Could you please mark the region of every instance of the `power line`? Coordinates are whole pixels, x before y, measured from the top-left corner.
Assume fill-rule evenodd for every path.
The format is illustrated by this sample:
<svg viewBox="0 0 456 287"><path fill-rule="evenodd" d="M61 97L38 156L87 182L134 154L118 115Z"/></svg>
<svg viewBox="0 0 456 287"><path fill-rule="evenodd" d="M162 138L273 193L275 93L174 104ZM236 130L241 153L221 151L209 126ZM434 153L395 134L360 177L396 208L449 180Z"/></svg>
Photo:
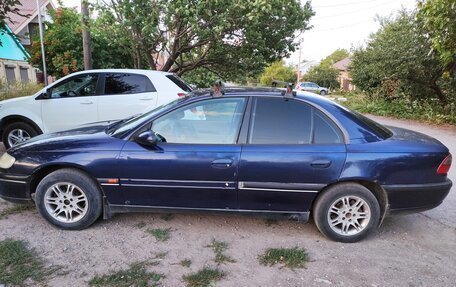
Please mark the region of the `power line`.
<svg viewBox="0 0 456 287"><path fill-rule="evenodd" d="M322 5L312 6L312 8L321 8L338 7L351 5L360 4L376 2L378 2L378 0L370 0L366 1L362 1L343 3L327 5Z"/></svg>
<svg viewBox="0 0 456 287"><path fill-rule="evenodd" d="M314 19L321 19L332 18L347 15L356 13L368 10L382 6L386 5L384 4L389 4L393 2L396 2L396 0L391 0L393 1L382 2L381 4L365 8L351 11L349 12L338 14L329 15L321 17L316 16Z"/></svg>

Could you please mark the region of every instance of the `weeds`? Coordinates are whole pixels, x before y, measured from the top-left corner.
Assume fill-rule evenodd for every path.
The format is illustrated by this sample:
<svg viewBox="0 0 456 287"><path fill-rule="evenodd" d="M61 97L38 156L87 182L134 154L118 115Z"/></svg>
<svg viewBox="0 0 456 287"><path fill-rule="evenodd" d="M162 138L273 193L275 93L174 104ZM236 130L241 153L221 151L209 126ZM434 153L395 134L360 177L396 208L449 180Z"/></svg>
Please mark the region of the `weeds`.
<svg viewBox="0 0 456 287"><path fill-rule="evenodd" d="M142 221L140 223L139 221L136 225L135 223L135 227L139 228L140 229L141 229L146 226L146 223Z"/></svg>
<svg viewBox="0 0 456 287"><path fill-rule="evenodd" d="M17 214L21 213L25 211L33 210L35 207L34 205L30 204L17 204L15 205L7 208L1 211L0 212L0 220L8 218L9 215Z"/></svg>
<svg viewBox="0 0 456 287"><path fill-rule="evenodd" d="M174 214L164 214L160 216L161 219L165 221L172 221L170 220L174 219Z"/></svg>
<svg viewBox="0 0 456 287"><path fill-rule="evenodd" d="M169 240L171 236L171 228L165 228L167 229L161 228L156 228L154 229L148 229L147 232L154 236L157 241L159 241L163 242Z"/></svg>
<svg viewBox="0 0 456 287"><path fill-rule="evenodd" d="M124 287L135 286L139 287L154 286L158 286L158 283L164 276L160 274L152 272L148 272L146 268L149 264L146 262L138 262L130 265L129 269L115 272L101 276L97 276L93 278L88 282L89 286L100 287L106 286L113 287Z"/></svg>
<svg viewBox="0 0 456 287"><path fill-rule="evenodd" d="M36 282L43 281L48 276L55 272L61 268L46 268L41 258L37 255L35 251L27 248L25 242L11 239L0 241L0 286L16 286L23 285L25 281L29 278Z"/></svg>
<svg viewBox="0 0 456 287"><path fill-rule="evenodd" d="M185 267L189 268L191 266L192 262L190 259L184 259L182 260L181 260L179 264L183 267Z"/></svg>
<svg viewBox="0 0 456 287"><path fill-rule="evenodd" d="M218 241L214 239L213 239L210 245L206 246L206 247L210 248L214 251L215 255L215 262L219 264L229 262L227 263L232 263L236 262L234 259L229 256L228 256L223 253L228 249L228 243L227 243L223 241Z"/></svg>
<svg viewBox="0 0 456 287"><path fill-rule="evenodd" d="M293 248L273 248L267 249L263 255L259 256L259 260L262 265L271 266L277 264L281 264L285 267L292 268L290 269L299 268L305 268L305 263L309 261L309 256L305 249L296 247Z"/></svg>
<svg viewBox="0 0 456 287"><path fill-rule="evenodd" d="M217 269L214 269L206 267L197 272L184 276L183 275L183 279L186 283L188 287L206 287L213 286L215 282L220 280L225 277L225 273Z"/></svg>
<svg viewBox="0 0 456 287"><path fill-rule="evenodd" d="M5 100L7 99L21 97L26 96L30 96L34 94L44 87L40 84L28 83L17 82L8 85L2 82L1 84L0 82L0 100Z"/></svg>

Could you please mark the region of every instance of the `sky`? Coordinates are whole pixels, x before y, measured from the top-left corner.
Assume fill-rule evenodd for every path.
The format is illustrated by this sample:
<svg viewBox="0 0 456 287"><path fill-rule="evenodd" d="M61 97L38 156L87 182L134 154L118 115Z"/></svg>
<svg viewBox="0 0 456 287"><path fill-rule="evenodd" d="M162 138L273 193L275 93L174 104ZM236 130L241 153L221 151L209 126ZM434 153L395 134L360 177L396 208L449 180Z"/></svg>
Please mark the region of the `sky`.
<svg viewBox="0 0 456 287"><path fill-rule="evenodd" d="M412 9L416 7L416 0L313 0L311 3L316 15L311 18L312 29L304 32L302 36L302 41L301 59L311 63L315 63L329 55L335 50L339 48L344 48L348 50L353 46L358 46L364 44L370 34L378 30L379 26L375 19L376 15L383 16L388 16L395 13L403 7L408 9ZM79 7L81 0L63 0L64 6L71 7ZM299 53L295 52L286 62L290 64L298 64ZM303 4L306 0L301 0Z"/></svg>

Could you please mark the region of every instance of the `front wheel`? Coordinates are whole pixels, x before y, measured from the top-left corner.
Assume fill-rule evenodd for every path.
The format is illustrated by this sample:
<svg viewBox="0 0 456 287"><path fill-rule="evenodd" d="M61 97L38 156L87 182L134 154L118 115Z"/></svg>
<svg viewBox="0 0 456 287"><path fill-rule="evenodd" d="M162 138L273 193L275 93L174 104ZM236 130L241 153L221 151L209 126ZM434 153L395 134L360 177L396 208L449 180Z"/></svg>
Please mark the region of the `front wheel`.
<svg viewBox="0 0 456 287"><path fill-rule="evenodd" d="M2 140L6 148L9 148L16 145L26 141L33 137L37 136L38 132L29 124L24 122L13 122L4 128L2 136Z"/></svg>
<svg viewBox="0 0 456 287"><path fill-rule="evenodd" d="M314 205L313 214L315 223L321 233L333 240L341 242L356 242L364 238L375 229L378 224L380 217L380 209L379 204L375 196L365 187L361 185L353 183L342 183L329 188L323 192Z"/></svg>
<svg viewBox="0 0 456 287"><path fill-rule="evenodd" d="M100 189L94 181L84 173L78 170L72 169L62 169L51 173L44 178L37 187L35 200L37 208L43 218L52 224L62 229L77 230L83 229L91 225L100 217L102 210L102 198Z"/></svg>
<svg viewBox="0 0 456 287"><path fill-rule="evenodd" d="M320 90L320 95L323 96L324 96L328 93L324 90L322 90L321 92Z"/></svg>

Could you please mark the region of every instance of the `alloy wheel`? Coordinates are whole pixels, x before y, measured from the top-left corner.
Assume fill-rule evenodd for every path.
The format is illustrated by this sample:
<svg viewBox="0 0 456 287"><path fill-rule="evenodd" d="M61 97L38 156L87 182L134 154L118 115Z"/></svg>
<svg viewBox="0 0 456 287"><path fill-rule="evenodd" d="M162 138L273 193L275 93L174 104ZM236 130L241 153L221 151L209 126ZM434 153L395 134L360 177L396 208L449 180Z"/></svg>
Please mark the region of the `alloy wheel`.
<svg viewBox="0 0 456 287"><path fill-rule="evenodd" d="M77 186L73 184L65 182L61 182L55 184L48 188L44 196L44 203L47 213L52 216L55 220L66 223L73 223L82 219L88 211L89 206L87 197L83 190Z"/></svg>
<svg viewBox="0 0 456 287"><path fill-rule="evenodd" d="M371 216L370 208L366 201L357 196L345 196L339 198L332 203L328 211L327 217L329 225L333 231L344 236L350 236L358 234L368 226Z"/></svg>
<svg viewBox="0 0 456 287"><path fill-rule="evenodd" d="M14 129L10 131L8 135L8 142L11 147L17 145L30 139L31 138L30 134L26 131L22 129Z"/></svg>

